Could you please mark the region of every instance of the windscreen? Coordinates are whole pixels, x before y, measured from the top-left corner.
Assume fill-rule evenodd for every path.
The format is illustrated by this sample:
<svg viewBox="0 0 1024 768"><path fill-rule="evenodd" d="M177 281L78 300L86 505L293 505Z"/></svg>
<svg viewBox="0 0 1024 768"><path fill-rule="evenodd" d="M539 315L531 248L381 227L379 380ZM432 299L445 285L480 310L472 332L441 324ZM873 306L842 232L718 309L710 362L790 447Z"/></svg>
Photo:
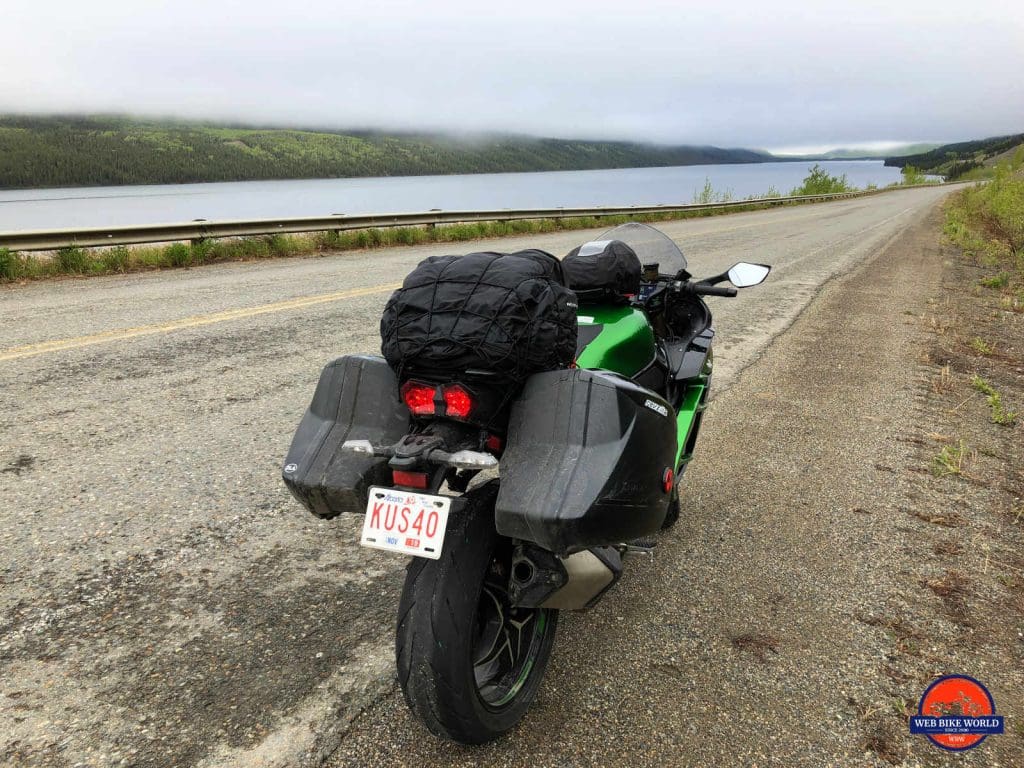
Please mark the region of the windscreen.
<svg viewBox="0 0 1024 768"><path fill-rule="evenodd" d="M674 275L680 270L686 268L686 260L678 245L666 235L651 226L635 222L629 222L606 231L596 238L598 241L619 240L630 246L636 253L642 264L659 263L659 273Z"/></svg>

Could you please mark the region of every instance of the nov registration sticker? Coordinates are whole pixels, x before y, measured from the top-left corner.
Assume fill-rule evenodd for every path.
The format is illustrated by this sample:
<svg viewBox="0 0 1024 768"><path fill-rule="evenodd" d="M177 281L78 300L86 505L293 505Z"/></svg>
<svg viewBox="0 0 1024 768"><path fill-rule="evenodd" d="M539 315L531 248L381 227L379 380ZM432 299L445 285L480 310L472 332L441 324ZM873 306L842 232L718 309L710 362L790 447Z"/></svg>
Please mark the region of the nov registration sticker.
<svg viewBox="0 0 1024 768"><path fill-rule="evenodd" d="M421 494L388 488L370 487L360 544L367 547L437 560L441 554L452 497Z"/></svg>

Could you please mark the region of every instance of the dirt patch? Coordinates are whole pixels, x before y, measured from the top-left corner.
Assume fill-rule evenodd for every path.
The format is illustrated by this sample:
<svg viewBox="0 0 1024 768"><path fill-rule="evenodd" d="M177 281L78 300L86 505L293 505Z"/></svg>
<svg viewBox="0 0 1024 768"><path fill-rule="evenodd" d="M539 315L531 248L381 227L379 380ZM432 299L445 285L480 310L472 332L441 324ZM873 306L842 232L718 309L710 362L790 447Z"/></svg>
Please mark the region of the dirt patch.
<svg viewBox="0 0 1024 768"><path fill-rule="evenodd" d="M34 467L36 461L35 457L27 454L22 454L11 460L2 468L0 468L0 474L9 473L19 475L30 470Z"/></svg>
<svg viewBox="0 0 1024 768"><path fill-rule="evenodd" d="M770 655L778 655L778 640L774 636L760 633L745 633L731 638L732 645L739 651L748 653L761 663L769 662Z"/></svg>

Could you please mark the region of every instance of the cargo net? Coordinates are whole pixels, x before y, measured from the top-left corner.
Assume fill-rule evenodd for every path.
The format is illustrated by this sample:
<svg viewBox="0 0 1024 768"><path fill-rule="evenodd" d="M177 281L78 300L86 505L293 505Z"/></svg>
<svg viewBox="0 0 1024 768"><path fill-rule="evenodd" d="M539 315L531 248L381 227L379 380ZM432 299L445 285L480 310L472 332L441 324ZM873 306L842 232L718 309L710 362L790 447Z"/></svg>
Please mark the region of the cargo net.
<svg viewBox="0 0 1024 768"><path fill-rule="evenodd" d="M466 255L430 257L418 265L388 301L381 320L382 354L400 378L417 373L451 380L472 371L502 374L518 385L533 373L567 367L574 360L577 332L575 296L566 286L559 260L542 250L526 250L509 254L485 252Z"/></svg>

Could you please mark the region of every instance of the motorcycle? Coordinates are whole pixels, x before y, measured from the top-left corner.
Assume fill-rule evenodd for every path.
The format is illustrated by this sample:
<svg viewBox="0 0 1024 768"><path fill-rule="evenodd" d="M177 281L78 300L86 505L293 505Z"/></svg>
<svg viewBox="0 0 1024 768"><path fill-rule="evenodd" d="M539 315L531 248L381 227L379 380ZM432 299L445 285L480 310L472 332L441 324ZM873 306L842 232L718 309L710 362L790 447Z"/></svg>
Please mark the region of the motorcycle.
<svg viewBox="0 0 1024 768"><path fill-rule="evenodd" d="M643 261L639 291L630 297L607 292L578 302L576 367L533 374L511 399L492 372L468 369L434 377L396 375L383 359L370 356L345 356L327 366L286 458L282 477L294 495L313 513L327 519L345 511L364 514L361 545L411 556L398 608L395 649L399 682L410 710L434 735L468 744L485 743L513 729L535 698L553 648L559 611L591 608L620 579L624 556L651 552L650 535L671 527L680 517L678 485L694 452L712 380L714 327L704 296L731 297L768 277L770 266L740 262L721 274L695 281L680 248L662 232L644 224L630 223L605 231L594 245L623 242Z"/></svg>

